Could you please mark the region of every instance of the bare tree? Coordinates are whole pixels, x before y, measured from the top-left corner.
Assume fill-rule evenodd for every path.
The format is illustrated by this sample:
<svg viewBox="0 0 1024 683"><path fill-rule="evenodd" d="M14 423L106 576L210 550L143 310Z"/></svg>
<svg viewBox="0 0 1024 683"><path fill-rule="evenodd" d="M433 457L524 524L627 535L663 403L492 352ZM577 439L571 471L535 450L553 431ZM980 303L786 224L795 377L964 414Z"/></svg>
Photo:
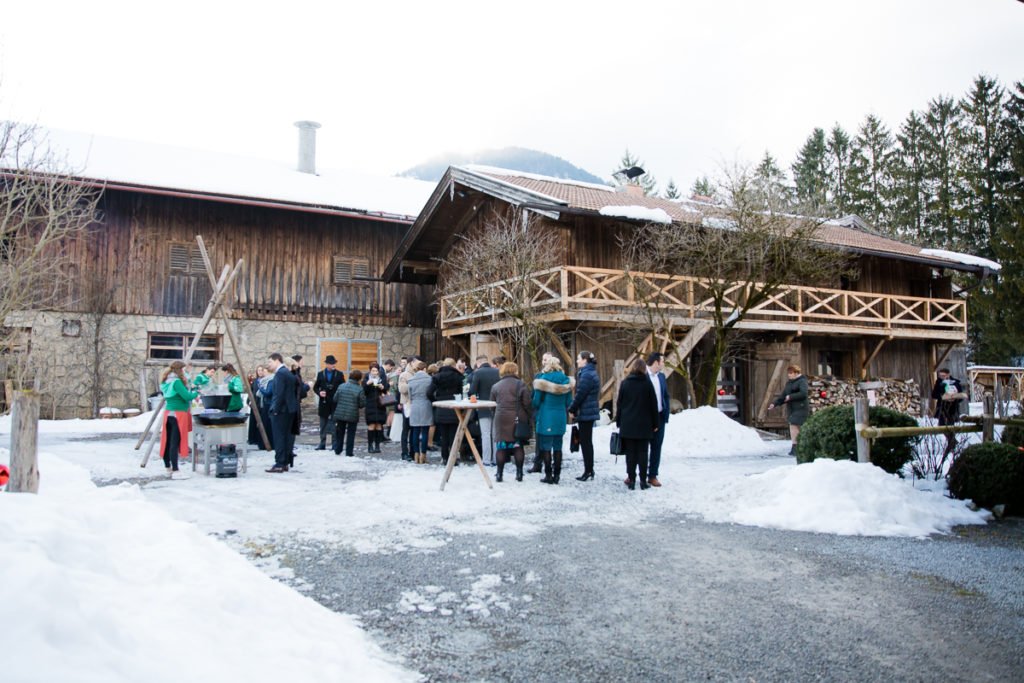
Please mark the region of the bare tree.
<svg viewBox="0 0 1024 683"><path fill-rule="evenodd" d="M672 273L700 278L693 286L696 291L695 315L710 323L710 352L705 355L701 374L705 382L696 399L700 405L716 405L716 382L724 359L740 338L740 325L753 310L780 294L787 284L816 285L831 283L850 269L848 257L837 249L830 248L819 239L820 221L777 212L758 191L755 174L743 167L727 171L717 193L726 200L721 207L707 207L700 221L681 224L649 223L622 240L627 270L653 339L660 341L670 358L680 345L677 331L679 309L667 289ZM684 360L687 353L676 353L678 368L687 377Z"/></svg>
<svg viewBox="0 0 1024 683"><path fill-rule="evenodd" d="M69 247L95 219L100 190L77 181L71 168L60 154L51 149L42 131L34 126L5 121L0 123L0 355L19 351L23 332L17 324L9 326L12 314L51 307L68 302L70 293L69 282L75 269L69 267ZM7 363L7 378L22 386L32 370L28 362Z"/></svg>
<svg viewBox="0 0 1024 683"><path fill-rule="evenodd" d="M504 347L510 349L519 363L525 367L539 354L540 349L553 343L553 333L549 325L540 318L553 306L549 296L552 277L557 278L558 257L560 253L558 236L553 230L547 229L534 213L513 207L494 214L475 229L462 236L441 264L438 293L445 301L446 311L456 309L466 314L487 314L498 319L493 333Z"/></svg>

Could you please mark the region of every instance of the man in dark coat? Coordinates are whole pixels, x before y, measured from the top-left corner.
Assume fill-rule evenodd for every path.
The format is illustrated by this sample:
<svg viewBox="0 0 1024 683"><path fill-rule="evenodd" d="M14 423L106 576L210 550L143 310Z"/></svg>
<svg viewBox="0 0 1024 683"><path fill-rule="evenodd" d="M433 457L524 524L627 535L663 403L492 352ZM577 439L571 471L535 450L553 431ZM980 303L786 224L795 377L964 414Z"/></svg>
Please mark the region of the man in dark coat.
<svg viewBox="0 0 1024 683"><path fill-rule="evenodd" d="M269 366L273 373L273 390L270 407L275 453L275 465L266 471L273 473L288 472L288 464L291 460L294 444L294 436L291 429L295 416L299 410L298 395L298 380L284 363L283 356L279 353L272 353L269 358Z"/></svg>
<svg viewBox="0 0 1024 683"><path fill-rule="evenodd" d="M344 374L336 368L337 360L332 354L325 357L325 368L317 374L313 389L318 397L319 435L320 441L316 450L326 450L326 438L328 434L334 434L335 428L332 417L335 406L334 398L336 390L344 381Z"/></svg>
<svg viewBox="0 0 1024 683"><path fill-rule="evenodd" d="M488 362L487 356L479 356L477 360L477 367L473 374L470 382L469 395L475 396L482 401L489 401L492 387L499 381L500 370ZM493 409L479 409L474 413L479 422L480 434L481 456L488 465L496 465L492 439L493 427Z"/></svg>
<svg viewBox="0 0 1024 683"><path fill-rule="evenodd" d="M661 483L658 478L660 465L662 447L666 430L665 426L669 420L670 414L670 402L666 378L662 371L663 363L663 357L661 353L653 352L647 356L647 371L658 402L658 412L659 428L654 435L651 442L648 470L648 482L651 486L660 487Z"/></svg>
<svg viewBox="0 0 1024 683"><path fill-rule="evenodd" d="M931 394L935 407L934 415L938 420L938 424L942 426L955 424L960 414L960 405L963 389L961 381L951 376L949 368L940 368L937 373L937 378Z"/></svg>

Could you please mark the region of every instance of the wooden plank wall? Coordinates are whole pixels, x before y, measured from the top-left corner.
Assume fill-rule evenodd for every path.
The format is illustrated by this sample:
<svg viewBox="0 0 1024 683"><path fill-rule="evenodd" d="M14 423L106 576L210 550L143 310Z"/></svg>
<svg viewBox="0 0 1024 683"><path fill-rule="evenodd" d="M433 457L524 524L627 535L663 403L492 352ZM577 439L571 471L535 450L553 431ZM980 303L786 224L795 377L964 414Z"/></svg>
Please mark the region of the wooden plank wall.
<svg viewBox="0 0 1024 683"><path fill-rule="evenodd" d="M70 245L84 282L95 277L115 288L113 312L128 314L201 316L212 291L205 275L169 275L168 242L195 244L195 235L202 234L217 270L244 257L246 265L238 277L233 305L245 318L289 321L429 326L436 324L432 288L417 285L359 282L346 285L333 285L333 257L338 255L369 259L371 277L379 276L408 226L401 224L120 191L106 191L102 203L103 221L86 243Z"/></svg>

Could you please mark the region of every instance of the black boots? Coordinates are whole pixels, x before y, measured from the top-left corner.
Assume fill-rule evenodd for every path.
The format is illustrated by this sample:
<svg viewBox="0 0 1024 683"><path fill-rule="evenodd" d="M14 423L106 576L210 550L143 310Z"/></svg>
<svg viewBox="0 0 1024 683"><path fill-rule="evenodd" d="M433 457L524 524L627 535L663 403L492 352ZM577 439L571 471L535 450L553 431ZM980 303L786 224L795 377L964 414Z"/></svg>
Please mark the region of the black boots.
<svg viewBox="0 0 1024 683"><path fill-rule="evenodd" d="M554 451L553 474L551 483L555 485L559 483L562 464L562 451Z"/></svg>
<svg viewBox="0 0 1024 683"><path fill-rule="evenodd" d="M382 431L378 430L368 431L368 453L381 453L380 446L382 442Z"/></svg>
<svg viewBox="0 0 1024 683"><path fill-rule="evenodd" d="M533 465L529 473L538 473L542 472L543 455L543 451L536 451L534 458Z"/></svg>

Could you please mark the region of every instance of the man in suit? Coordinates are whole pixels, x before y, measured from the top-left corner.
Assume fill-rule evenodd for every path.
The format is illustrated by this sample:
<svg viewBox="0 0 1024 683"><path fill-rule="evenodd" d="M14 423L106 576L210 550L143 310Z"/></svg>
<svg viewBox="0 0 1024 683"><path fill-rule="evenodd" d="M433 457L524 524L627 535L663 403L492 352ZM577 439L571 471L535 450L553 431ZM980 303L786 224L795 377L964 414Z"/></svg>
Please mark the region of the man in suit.
<svg viewBox="0 0 1024 683"><path fill-rule="evenodd" d="M273 384L270 410L275 452L275 465L266 471L270 473L287 472L295 438L292 432L292 423L298 411L298 380L285 363L281 353L273 353L269 356L268 364L272 372Z"/></svg>
<svg viewBox="0 0 1024 683"><path fill-rule="evenodd" d="M659 409L658 428L651 443L648 471L648 483L652 486L660 488L661 484L658 478L662 447L666 430L665 426L669 420L670 412L670 402L665 375L662 373L663 357L661 353L653 352L647 357L648 376L654 388Z"/></svg>
<svg viewBox="0 0 1024 683"><path fill-rule="evenodd" d="M336 390L344 381L344 374L336 368L337 359L332 355L327 355L324 361L326 367L317 374L312 390L318 395L319 436L320 440L316 450L326 450L326 436L334 433L334 424L331 418L335 408L334 397Z"/></svg>
<svg viewBox="0 0 1024 683"><path fill-rule="evenodd" d="M486 355L477 357L477 366L470 383L469 395L476 395L479 400L490 400L490 393L492 388L500 379L499 369L489 363ZM480 433L481 456L487 465L496 465L492 438L493 416L493 409L479 409L474 413L478 418Z"/></svg>

